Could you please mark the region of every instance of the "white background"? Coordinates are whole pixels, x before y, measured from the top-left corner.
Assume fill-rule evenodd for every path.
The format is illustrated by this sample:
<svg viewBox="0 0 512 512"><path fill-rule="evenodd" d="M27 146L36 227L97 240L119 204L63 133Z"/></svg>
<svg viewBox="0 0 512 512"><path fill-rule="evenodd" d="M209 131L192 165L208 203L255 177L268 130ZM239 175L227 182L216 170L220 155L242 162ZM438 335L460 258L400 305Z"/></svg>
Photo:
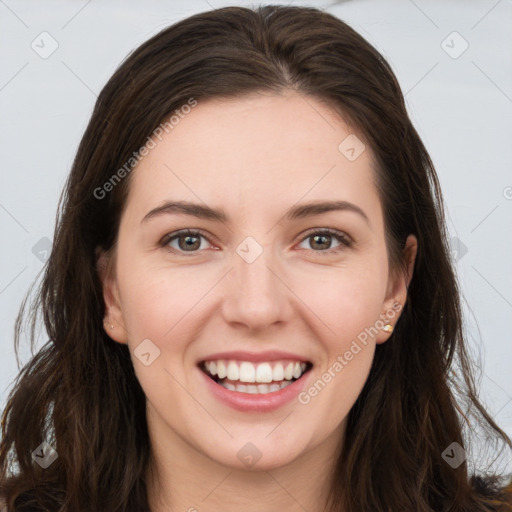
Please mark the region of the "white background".
<svg viewBox="0 0 512 512"><path fill-rule="evenodd" d="M294 2L290 4L321 7L343 19L370 41L389 61L404 91L410 116L431 155L439 175L446 202L449 230L459 248L457 269L466 302L467 326L477 364L482 368L480 395L501 427L512 437L512 257L512 1L351 0L336 2ZM0 409L5 402L9 388L18 371L13 350L13 325L21 300L42 267L45 238L52 239L58 198L99 91L128 53L159 30L191 14L228 5L252 6L248 1L224 2L217 0L172 1L58 0L0 0L0 220L2 245L0 267ZM53 38L59 47L44 60L30 45L42 45L49 49ZM22 348L22 363L26 362L30 351Z"/></svg>

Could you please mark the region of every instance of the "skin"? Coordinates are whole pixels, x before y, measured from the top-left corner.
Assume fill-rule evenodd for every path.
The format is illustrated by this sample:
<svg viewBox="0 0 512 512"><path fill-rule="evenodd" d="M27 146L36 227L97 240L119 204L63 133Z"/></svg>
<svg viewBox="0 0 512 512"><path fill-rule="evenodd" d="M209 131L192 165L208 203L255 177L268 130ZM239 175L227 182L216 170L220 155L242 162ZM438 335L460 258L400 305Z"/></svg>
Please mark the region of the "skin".
<svg viewBox="0 0 512 512"><path fill-rule="evenodd" d="M112 340L129 345L136 374L147 397L147 417L152 448L148 493L152 511L314 511L325 502L329 478L343 438L347 416L368 378L376 344L388 341L390 334L381 329L307 405L294 400L273 412L248 413L235 410L217 400L206 387L196 363L218 351L245 350L252 352L286 349L314 363L306 376L306 390L348 350L358 335L392 310L393 304L404 305L417 251L416 237L409 235L405 250L409 268L406 275L390 272L385 242L382 206L373 181L372 155L369 147L353 162L337 149L351 131L341 118L319 101L288 91L282 95L256 94L235 99L202 101L133 169L127 205L120 222L117 250L109 263L103 253L98 260L106 305L105 328ZM178 214L160 215L141 223L144 215L167 200L186 200L224 209L230 220L226 223ZM345 200L360 206L369 220L351 211L334 211L303 219L287 220L283 216L288 207L317 200ZM199 238L194 252L186 252L175 237L170 248L158 245L164 235L187 228L204 230L208 238ZM264 251L253 263L247 263L235 250L247 236L253 237ZM333 237L315 244L310 228L339 230L354 241L351 247L344 246ZM147 367L132 352L146 338L160 349L160 355ZM247 442L253 443L263 456L253 467L244 466L236 454ZM335 254L323 254L331 248L340 248ZM388 322L395 326L400 313Z"/></svg>

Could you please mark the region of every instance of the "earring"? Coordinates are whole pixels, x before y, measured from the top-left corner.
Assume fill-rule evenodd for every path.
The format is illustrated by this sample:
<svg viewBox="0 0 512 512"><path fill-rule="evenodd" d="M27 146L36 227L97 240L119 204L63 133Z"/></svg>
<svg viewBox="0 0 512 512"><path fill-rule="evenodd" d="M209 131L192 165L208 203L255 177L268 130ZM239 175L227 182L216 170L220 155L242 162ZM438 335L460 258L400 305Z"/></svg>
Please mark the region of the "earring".
<svg viewBox="0 0 512 512"><path fill-rule="evenodd" d="M110 328L113 329L114 329L114 325L112 324L110 324Z"/></svg>
<svg viewBox="0 0 512 512"><path fill-rule="evenodd" d="M382 330L388 333L392 333L393 331L393 326L391 324L387 324L382 327Z"/></svg>

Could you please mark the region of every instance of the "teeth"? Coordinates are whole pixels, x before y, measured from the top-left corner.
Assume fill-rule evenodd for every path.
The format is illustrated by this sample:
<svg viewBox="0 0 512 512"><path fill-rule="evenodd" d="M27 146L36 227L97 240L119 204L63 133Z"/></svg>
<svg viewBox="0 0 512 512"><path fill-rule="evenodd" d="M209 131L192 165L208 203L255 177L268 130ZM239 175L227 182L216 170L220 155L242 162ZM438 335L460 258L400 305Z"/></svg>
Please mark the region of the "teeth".
<svg viewBox="0 0 512 512"><path fill-rule="evenodd" d="M227 378L230 380L239 380L239 368L235 361L231 361L228 363L227 372Z"/></svg>
<svg viewBox="0 0 512 512"><path fill-rule="evenodd" d="M305 362L269 362L255 363L244 361L241 362L233 360L218 360L204 362L204 369L212 376L217 375L219 380L226 378L231 381L239 381L243 383L254 383L263 384L278 383L282 381L289 381L300 378L306 369L307 365Z"/></svg>
<svg viewBox="0 0 512 512"><path fill-rule="evenodd" d="M272 369L269 363L262 363L257 366L256 375L256 382L264 383L268 383L272 382Z"/></svg>
<svg viewBox="0 0 512 512"><path fill-rule="evenodd" d="M227 374L225 365L223 361L218 361L217 364L217 374L219 378L220 379L225 378Z"/></svg>
<svg viewBox="0 0 512 512"><path fill-rule="evenodd" d="M231 391L233 391L250 394L267 394L275 392L286 387L292 383L289 381L282 381L279 385L278 383L268 384L259 384L257 385L253 384L248 385L238 384L234 385L229 382L220 382L219 384Z"/></svg>
<svg viewBox="0 0 512 512"><path fill-rule="evenodd" d="M284 371L284 378L287 380L291 380L293 377L293 373L294 365L293 363L289 363Z"/></svg>
<svg viewBox="0 0 512 512"><path fill-rule="evenodd" d="M248 362L242 362L240 366L240 376L239 380L243 382L256 382L256 372L255 368L253 364Z"/></svg>
<svg viewBox="0 0 512 512"><path fill-rule="evenodd" d="M281 363L277 363L274 367L272 373L272 380L275 381L280 381L284 380L284 371L283 366Z"/></svg>
<svg viewBox="0 0 512 512"><path fill-rule="evenodd" d="M302 371L300 363L296 362L298 363L295 363L293 374L293 377L297 379L302 375Z"/></svg>

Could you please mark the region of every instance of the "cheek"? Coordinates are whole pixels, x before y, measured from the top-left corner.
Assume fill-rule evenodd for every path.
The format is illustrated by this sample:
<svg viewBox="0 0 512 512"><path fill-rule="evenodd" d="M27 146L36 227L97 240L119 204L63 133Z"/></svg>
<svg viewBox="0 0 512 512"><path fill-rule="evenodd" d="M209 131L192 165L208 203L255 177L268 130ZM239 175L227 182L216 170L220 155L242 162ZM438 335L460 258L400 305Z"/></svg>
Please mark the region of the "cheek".
<svg viewBox="0 0 512 512"><path fill-rule="evenodd" d="M310 278L308 287L301 290L305 301L310 309L316 313L321 320L319 330L315 333L319 346L320 361L315 376L299 397L299 402L305 406L311 421L318 424L318 435L335 429L348 414L361 392L368 377L375 352L375 323L380 318L386 283L377 263L373 272L368 271L368 267L356 269L341 269L330 276L314 282L318 285L312 286L314 280ZM314 417L322 419L317 422Z"/></svg>
<svg viewBox="0 0 512 512"><path fill-rule="evenodd" d="M211 286L208 276L198 268L191 270L158 266L146 266L144 262L126 261L125 265L119 264L118 277L123 313L129 333L129 337L134 339L138 336L153 336L158 339L164 338L166 333L198 303L203 295Z"/></svg>
<svg viewBox="0 0 512 512"><path fill-rule="evenodd" d="M141 265L132 260L129 265L118 265L118 276L124 323L128 333L128 342L136 375L149 401L164 408L170 399L178 404L183 398L183 389L179 383L185 384L187 378L185 360L187 349L194 336L194 316L201 310L197 306L200 299L206 292L208 288L204 273L201 279L191 283L192 272L181 272L177 269L166 269ZM151 361L147 367L137 355L143 341L149 339L153 345L149 345ZM161 393L164 388L167 393Z"/></svg>
<svg viewBox="0 0 512 512"><path fill-rule="evenodd" d="M326 340L336 349L340 350L348 343L367 328L374 326L380 315L386 291L387 277L385 266L377 257L368 262L361 261L352 266L343 268L329 268L327 272L320 273L308 272L295 281L294 291L320 320L325 334L319 338Z"/></svg>

